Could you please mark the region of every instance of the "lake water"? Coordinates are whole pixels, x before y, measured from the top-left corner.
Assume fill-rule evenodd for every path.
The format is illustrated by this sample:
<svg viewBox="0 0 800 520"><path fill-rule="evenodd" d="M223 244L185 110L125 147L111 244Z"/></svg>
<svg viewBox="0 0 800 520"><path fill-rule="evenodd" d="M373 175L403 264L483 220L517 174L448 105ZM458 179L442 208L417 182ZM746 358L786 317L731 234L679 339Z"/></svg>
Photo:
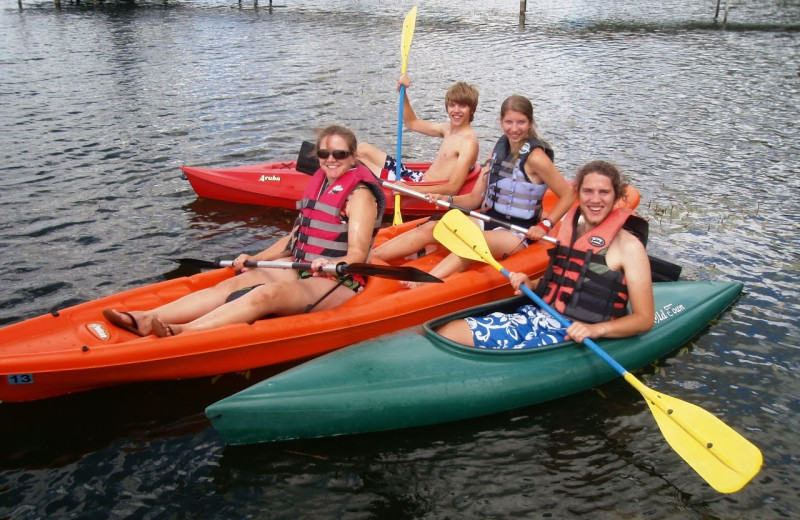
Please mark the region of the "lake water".
<svg viewBox="0 0 800 520"><path fill-rule="evenodd" d="M33 403L0 404L0 519L197 519L692 518L800 518L800 400L798 318L800 143L800 4L794 0L732 1L726 29L714 21L714 0L529 2L526 25L518 24L518 1L434 0L421 4L407 68L413 82L408 94L419 117L444 121L443 94L452 81L466 80L481 90L476 125L484 157L500 134L497 120L500 101L515 92L532 98L540 133L555 145L557 165L568 178L586 161L600 157L616 161L643 195L639 213L651 220L650 253L683 265L683 278L733 280L745 283L744 296L703 335L641 375L651 387L713 411L763 450L764 469L743 491L726 497L713 491L669 448L641 397L622 381L551 403L461 423L366 436L229 449L202 415L206 405L269 374L257 372L209 380L128 386ZM65 5L57 12L51 2L7 2L0 6L0 252L0 326L179 274L170 258L208 258L255 248L289 230L291 213L197 199L178 167L183 164L233 165L293 158L314 128L337 122L352 127L360 139L394 151L397 138L397 93L402 22L413 2L286 0L273 8L202 0L147 4ZM403 136L404 158L430 161L439 143L407 132Z"/></svg>

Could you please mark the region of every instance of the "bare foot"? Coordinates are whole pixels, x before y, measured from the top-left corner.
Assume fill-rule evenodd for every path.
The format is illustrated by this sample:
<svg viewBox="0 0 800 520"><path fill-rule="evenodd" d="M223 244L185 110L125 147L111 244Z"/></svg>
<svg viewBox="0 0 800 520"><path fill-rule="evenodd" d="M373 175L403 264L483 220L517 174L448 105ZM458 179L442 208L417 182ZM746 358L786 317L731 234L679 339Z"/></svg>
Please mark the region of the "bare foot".
<svg viewBox="0 0 800 520"><path fill-rule="evenodd" d="M400 284L407 289L415 289L428 284L426 282L410 281L401 281Z"/></svg>
<svg viewBox="0 0 800 520"><path fill-rule="evenodd" d="M158 319L154 317L151 322L151 327L155 335L160 338L168 337L173 336L177 334L169 324L165 324Z"/></svg>

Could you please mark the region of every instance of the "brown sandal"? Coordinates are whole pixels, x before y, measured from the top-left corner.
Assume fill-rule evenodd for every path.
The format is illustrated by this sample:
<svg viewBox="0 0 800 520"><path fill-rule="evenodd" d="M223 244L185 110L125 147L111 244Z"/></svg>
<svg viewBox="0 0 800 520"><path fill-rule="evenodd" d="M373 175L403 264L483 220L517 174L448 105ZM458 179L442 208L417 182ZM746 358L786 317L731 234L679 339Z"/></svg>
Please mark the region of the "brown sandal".
<svg viewBox="0 0 800 520"><path fill-rule="evenodd" d="M139 330L137 321L131 313L122 311L115 311L111 309L104 309L102 312L103 317L113 325L119 328L142 337L146 336ZM131 321L131 323L124 322L121 317L122 315L127 316Z"/></svg>
<svg viewBox="0 0 800 520"><path fill-rule="evenodd" d="M153 332L157 337L162 338L166 337L175 336L174 332L170 325L162 323L159 319L153 319L152 324L151 324Z"/></svg>

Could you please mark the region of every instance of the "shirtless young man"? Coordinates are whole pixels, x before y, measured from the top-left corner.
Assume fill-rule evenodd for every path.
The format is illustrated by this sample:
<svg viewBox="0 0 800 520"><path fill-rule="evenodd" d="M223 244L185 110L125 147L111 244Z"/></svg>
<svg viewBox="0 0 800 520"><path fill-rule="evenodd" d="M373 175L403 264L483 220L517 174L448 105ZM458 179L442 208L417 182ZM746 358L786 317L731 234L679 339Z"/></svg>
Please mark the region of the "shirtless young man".
<svg viewBox="0 0 800 520"><path fill-rule="evenodd" d="M650 330L654 322L654 305L650 263L643 244L622 226L632 217L630 210L614 209L616 201L623 195L624 187L619 170L610 163L601 160L588 163L579 170L575 179L579 205L566 214L559 232L559 243L551 257L550 264L537 289L543 300L573 322L567 329L537 305L525 304L512 314L495 313L481 317L471 317L446 323L437 331L440 335L466 345L490 349L509 349L532 348L571 339L580 343L586 338L620 338L636 335ZM518 295L523 282L532 290L537 284L523 273L510 273L509 278Z"/></svg>
<svg viewBox="0 0 800 520"><path fill-rule="evenodd" d="M477 136L471 125L478 102L478 92L474 87L463 82L452 84L445 95L445 105L450 123L434 123L418 119L409 101L408 95L404 96L403 121L408 129L422 134L443 139L436 157L426 172L409 170L401 162L401 178L396 180L414 183L418 182L447 181L433 186L414 186L415 191L448 195L456 195L466 180L468 174L478 159L479 144ZM372 145L362 142L358 146L358 159L380 178L393 178L396 171L396 159ZM403 74L398 81L397 88L410 86L410 79Z"/></svg>

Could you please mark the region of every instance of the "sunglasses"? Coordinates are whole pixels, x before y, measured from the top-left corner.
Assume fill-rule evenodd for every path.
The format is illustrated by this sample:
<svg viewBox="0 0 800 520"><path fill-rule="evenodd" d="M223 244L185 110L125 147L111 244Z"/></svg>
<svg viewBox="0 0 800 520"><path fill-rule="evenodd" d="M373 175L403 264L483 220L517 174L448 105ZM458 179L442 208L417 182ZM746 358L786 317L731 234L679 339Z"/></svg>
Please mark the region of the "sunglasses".
<svg viewBox="0 0 800 520"><path fill-rule="evenodd" d="M319 149L316 153L318 158L323 160L328 159L331 155L336 160L342 160L346 158L352 154L349 150L335 150Z"/></svg>

